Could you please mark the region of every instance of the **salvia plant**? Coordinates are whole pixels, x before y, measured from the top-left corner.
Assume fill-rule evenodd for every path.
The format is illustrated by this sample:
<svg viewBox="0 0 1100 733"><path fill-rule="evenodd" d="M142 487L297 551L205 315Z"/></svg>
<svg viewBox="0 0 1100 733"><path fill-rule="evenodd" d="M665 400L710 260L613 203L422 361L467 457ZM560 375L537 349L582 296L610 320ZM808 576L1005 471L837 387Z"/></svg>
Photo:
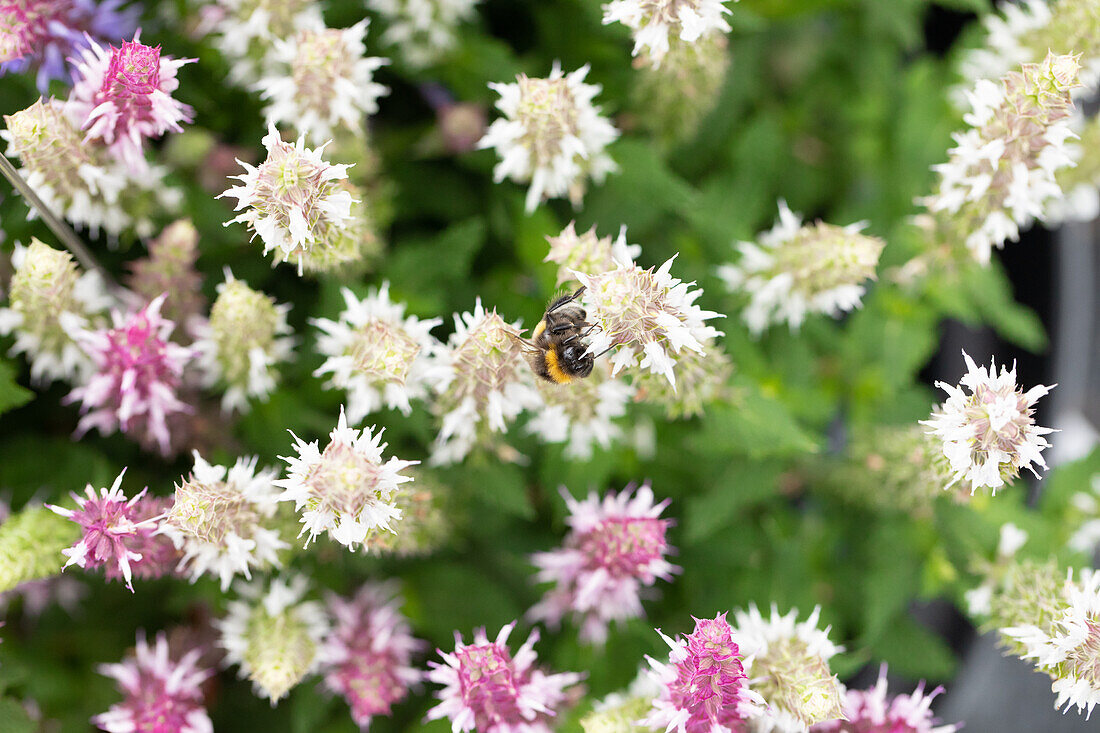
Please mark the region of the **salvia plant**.
<svg viewBox="0 0 1100 733"><path fill-rule="evenodd" d="M437 731L496 733L954 733L964 723L938 714L958 665L958 646L932 622L950 608L1050 684L1049 706L1086 719L1100 702L1100 573L1088 567L1100 544L1100 453L1064 462L1089 439L1083 426L1050 418L1051 378L1019 355L1049 349L1041 319L1023 303L1039 273L1010 281L1007 267L1043 247L1042 230L1100 215L1100 6L1093 0L898 0L16 0L0 3L0 171L9 185L0 195L0 732Z"/></svg>

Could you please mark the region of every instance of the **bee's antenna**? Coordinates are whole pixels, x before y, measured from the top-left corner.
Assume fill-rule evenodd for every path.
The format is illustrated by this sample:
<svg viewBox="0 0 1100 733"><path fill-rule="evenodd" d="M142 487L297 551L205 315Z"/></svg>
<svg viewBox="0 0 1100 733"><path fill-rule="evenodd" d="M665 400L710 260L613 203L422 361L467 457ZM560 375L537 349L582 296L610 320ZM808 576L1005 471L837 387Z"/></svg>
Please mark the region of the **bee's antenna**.
<svg viewBox="0 0 1100 733"><path fill-rule="evenodd" d="M596 355L592 358L596 359L606 354L615 348L612 346L610 347L609 347L599 354Z"/></svg>

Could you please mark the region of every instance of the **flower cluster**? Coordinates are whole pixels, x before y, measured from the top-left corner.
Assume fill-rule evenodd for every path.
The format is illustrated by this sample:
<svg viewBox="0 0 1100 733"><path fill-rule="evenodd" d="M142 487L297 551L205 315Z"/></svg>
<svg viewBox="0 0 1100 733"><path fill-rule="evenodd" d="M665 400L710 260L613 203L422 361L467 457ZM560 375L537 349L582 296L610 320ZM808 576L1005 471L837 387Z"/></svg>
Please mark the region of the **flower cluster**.
<svg viewBox="0 0 1100 733"><path fill-rule="evenodd" d="M336 541L352 549L362 544L374 530L393 531L390 523L402 517L395 503L395 494L401 484L413 480L400 472L419 461L407 461L392 457L384 462L382 456L387 444L381 443L382 429L372 435L373 427L357 430L348 427L346 416L342 408L338 424L330 433L328 445L321 451L318 440L308 443L294 435L296 456L281 457L288 464L287 477L274 482L282 491L278 501L293 501L303 524L301 534L308 534L305 545L325 531Z"/></svg>
<svg viewBox="0 0 1100 733"><path fill-rule="evenodd" d="M739 244L740 261L719 267L719 274L732 291L745 291L751 299L742 316L752 332L758 335L770 325L787 322L792 330L798 330L808 313L822 313L835 317L858 306L864 293L864 281L875 278L875 270L885 242L880 239L861 234L864 222L842 227L820 223L803 226L800 216L791 212L784 201L779 201L779 221L770 231L760 236L758 242L743 242Z"/></svg>
<svg viewBox="0 0 1100 733"><path fill-rule="evenodd" d="M561 285L575 281L575 272L591 275L601 274L614 270L622 264L632 262L641 252L641 246L626 243L626 226L621 227L619 234L614 240L609 236L601 238L596 234L596 226L581 234L576 233L574 221L570 223L556 238L548 236L549 250L543 262L552 262L558 265L556 285Z"/></svg>
<svg viewBox="0 0 1100 733"><path fill-rule="evenodd" d="M236 211L245 210L228 223L239 222L246 224L254 235L259 235L264 245L264 254L276 249L278 259L297 261L299 274L303 273L304 257L315 248L326 249L336 246L353 218L351 210L354 197L340 182L347 178L347 165L330 165L321 158L321 150L306 149L304 135L294 144L284 142L274 126L269 126L268 134L261 140L269 153L267 158L258 168L241 161L247 173L236 177L243 185L232 187L220 195L237 199Z"/></svg>
<svg viewBox="0 0 1100 733"><path fill-rule="evenodd" d="M968 51L959 66L963 76L973 82L983 79L998 79L1022 64L1040 62L1050 49L1071 50L1082 55L1083 86L1074 95L1083 95L1100 80L1100 15L1088 0L1059 0L1053 3L1042 0L1023 0L1018 3L1005 4L998 7L998 12L985 14L981 20L987 33L981 45Z"/></svg>
<svg viewBox="0 0 1100 733"><path fill-rule="evenodd" d="M552 730L550 722L567 697L567 688L581 680L582 675L575 673L549 674L536 667L537 656L533 648L539 637L536 629L513 656L506 643L515 626L514 622L503 627L493 641L489 641L484 628L475 631L473 643L465 644L456 632L454 652L439 651L444 663L429 661L428 680L444 687L435 694L441 701L427 713L428 720L448 718L455 732L476 730L480 733L548 733Z"/></svg>
<svg viewBox="0 0 1100 733"><path fill-rule="evenodd" d="M979 366L963 351L968 371L962 378L959 386L938 382L937 386L949 394L948 400L933 413L930 420L922 421L943 443L943 452L950 464L954 481L964 481L972 491L982 487L990 487L995 495L997 489L1014 480L1022 468L1027 468L1038 476L1031 464L1047 468L1041 453L1049 445L1044 436L1053 430L1036 425L1033 416L1035 402L1050 391L1050 387L1038 385L1025 392L1017 388L1015 366L1010 370L1002 366L999 376L992 360L988 369ZM963 391L962 387L968 388L970 395Z"/></svg>
<svg viewBox="0 0 1100 733"><path fill-rule="evenodd" d="M316 349L327 358L315 372L315 376L331 375L326 387L347 390L347 411L350 421L356 424L383 407L399 410L405 417L411 413L411 400L426 398L430 386L445 375L437 359L442 347L430 334L431 329L442 323L441 319L422 319L405 315L405 305L390 301L388 281L360 301L347 287L341 290L346 307L337 320L315 319L311 321L320 331Z"/></svg>
<svg viewBox="0 0 1100 733"><path fill-rule="evenodd" d="M668 418L674 420L702 415L706 405L731 398L735 391L729 384L734 368L730 358L719 344L709 337L701 341L703 351L683 350L677 358L675 367L676 381L674 386L663 375L650 372L635 374L631 385L636 388L635 400L657 405L663 408Z"/></svg>
<svg viewBox="0 0 1100 733"><path fill-rule="evenodd" d="M478 298L473 311L454 315L455 331L451 336L443 356L447 371L440 381L435 406L441 418L441 428L433 447L432 464L449 464L462 460L478 442L485 439L485 427L492 432L502 432L523 410L539 403L538 394L532 384L533 378L524 361L520 344L518 325L505 322L495 311L486 311Z"/></svg>
<svg viewBox="0 0 1100 733"><path fill-rule="evenodd" d="M885 512L902 512L915 517L931 518L935 504L956 481L940 441L917 424L879 427L872 432L853 435L846 459L826 468L822 488L849 503ZM965 501L970 495L969 488L958 485L952 498Z"/></svg>
<svg viewBox="0 0 1100 733"><path fill-rule="evenodd" d="M633 52L635 56L644 55L655 67L660 66L675 39L690 44L728 32L732 29L723 16L731 11L725 6L725 0L611 0L604 5L603 23L619 22L631 29L635 42Z"/></svg>
<svg viewBox="0 0 1100 733"><path fill-rule="evenodd" d="M391 706L405 698L410 687L420 682L423 674L411 666L412 655L425 649L426 644L412 636L408 623L399 610L401 599L396 597L394 586L365 584L349 600L331 595L327 602L327 611L333 622L332 630L325 640L325 684L334 693L342 696L349 704L354 722L365 731L374 717L390 715Z"/></svg>
<svg viewBox="0 0 1100 733"><path fill-rule="evenodd" d="M635 391L634 387L620 380L604 376L598 369L590 377L575 384L559 385L540 380L536 385L542 402L534 411L526 426L528 432L540 436L546 443L565 443L564 456L582 461L591 459L596 445L605 450L622 435L622 430L614 421L626 414L626 407Z"/></svg>
<svg viewBox="0 0 1100 733"><path fill-rule="evenodd" d="M401 516L392 532L377 528L370 533L363 545L365 551L382 555L415 556L428 554L446 543L451 533L453 519L447 505L448 492L446 487L425 470L409 468L412 481L400 486L394 496L394 503Z"/></svg>
<svg viewBox="0 0 1100 733"><path fill-rule="evenodd" d="M277 70L272 75L260 80L256 87L268 104L264 112L269 125L291 125L317 145L330 138L338 128L361 134L363 118L377 112L377 99L388 92L387 88L373 80L373 73L388 61L377 57L364 57L364 42L368 21L364 20L347 29L304 29L286 41L276 39L273 54Z"/></svg>
<svg viewBox="0 0 1100 733"><path fill-rule="evenodd" d="M930 710L932 700L944 691L942 687L935 688L931 693L925 694L923 682L909 695L900 694L889 699L887 692L886 665L882 666L876 685L866 690L847 690L843 703L843 720L829 721L818 724L811 728L812 733L957 733L959 725L937 725Z"/></svg>
<svg viewBox="0 0 1100 733"><path fill-rule="evenodd" d="M160 46L152 47L140 43L138 33L132 41L123 43L118 49L111 45L107 50L92 40L81 52L81 57L75 61L78 77L68 101L68 112L86 132L85 140L103 143L112 157L124 163L136 174L146 174L149 168L144 155L144 140L158 138L170 130L182 133L181 123L190 122L195 110L170 96L178 86L177 72L179 68L197 59L175 59L161 55Z"/></svg>
<svg viewBox="0 0 1100 733"><path fill-rule="evenodd" d="M671 650L667 664L647 657L652 668L652 676L661 689L644 721L647 726L668 731L675 729L680 733L738 733L743 730L743 722L758 715L762 699L749 688L741 650L733 638L733 631L723 612L712 619L696 619L693 632L674 641L657 630Z"/></svg>
<svg viewBox="0 0 1100 733"><path fill-rule="evenodd" d="M755 729L765 732L798 733L810 725L838 718L842 716L840 683L830 670L828 660L842 650L828 639L829 627L818 629L819 606L803 622L796 622L798 611L794 609L782 616L774 605L769 618L765 618L754 604L746 611L737 611L735 636L745 660L746 674L753 680L752 689L762 697L766 707L755 724Z"/></svg>
<svg viewBox="0 0 1100 733"><path fill-rule="evenodd" d="M161 310L170 320L185 326L205 309L206 301L201 290L203 278L196 268L199 251L198 243L199 239L198 231L190 220L180 219L165 227L158 236L148 243L148 256L132 262L128 286L148 302L164 293L170 293Z"/></svg>
<svg viewBox="0 0 1100 733"><path fill-rule="evenodd" d="M666 146L688 138L698 130L704 117L714 108L730 65L729 42L726 34L710 33L693 42L671 39L668 51L662 58L659 66L654 67L644 55L635 60L635 66L640 67L634 93L638 106L646 112L639 116L639 123Z"/></svg>
<svg viewBox="0 0 1100 733"><path fill-rule="evenodd" d="M703 354L705 342L722 334L704 322L721 314L704 310L693 304L704 291L669 275L674 257L656 269L643 269L634 262L620 262L616 269L600 274L575 273L576 278L586 287L582 299L590 321L598 325L598 329L590 338L589 353L599 354L614 347L618 349L611 359L614 375L625 367L637 367L664 376L674 388L676 381L673 368L680 352L686 349Z"/></svg>
<svg viewBox="0 0 1100 733"><path fill-rule="evenodd" d="M220 633L220 646L225 650L227 663L239 665L241 678L250 679L257 694L270 700L273 704L283 697L308 674L317 669L323 660L322 645L329 628L323 606L315 601L303 601L309 584L304 577L297 575L287 580L275 577L265 589L263 582L236 585L241 598L230 602L227 615L215 623Z"/></svg>
<svg viewBox="0 0 1100 733"><path fill-rule="evenodd" d="M7 155L18 158L27 183L49 208L78 227L86 227L95 235L101 229L114 236L131 228L143 237L154 232L151 217L156 211L170 211L178 205L181 192L163 183L164 168L152 165L144 175L137 175L125 165L111 159L104 148L83 143L78 123L58 100L41 98L25 109L4 117L7 130L0 131L0 136L8 142Z"/></svg>
<svg viewBox="0 0 1100 733"><path fill-rule="evenodd" d="M127 37L133 33L140 8L136 6L123 7L123 0L16 0L0 6L0 74L35 70L38 90L45 95L51 80L69 81L73 73L67 64L85 48L96 41L110 41Z"/></svg>
<svg viewBox="0 0 1100 733"><path fill-rule="evenodd" d="M1051 676L1056 708L1073 706L1089 714L1100 701L1100 572L1085 568L1076 582L1071 569L1058 597L1046 599L1053 608L1049 613L1034 617L1016 626L1001 628L1001 633L1023 648L1016 651L1025 659L1033 660L1038 669Z"/></svg>
<svg viewBox="0 0 1100 733"><path fill-rule="evenodd" d="M199 328L200 337L194 345L208 386L219 384L226 388L221 403L225 411L247 411L250 398L265 400L275 387L277 374L273 366L290 358L294 342L287 320L290 305L276 303L272 297L253 289L227 271L225 281L217 286L218 296L212 306L208 322Z"/></svg>
<svg viewBox="0 0 1100 733"><path fill-rule="evenodd" d="M368 0L367 4L369 8L380 15L387 27L381 38L383 44L394 47L395 51L408 66L419 69L435 63L445 56L454 46L457 40L457 27L471 17L479 0Z"/></svg>
<svg viewBox="0 0 1100 733"><path fill-rule="evenodd" d="M109 488L101 488L98 493L90 484L86 487L84 496L72 494L76 509L47 505L53 512L76 523L82 529L82 536L73 546L61 551L68 559L64 566L76 565L84 569L104 567L107 580L121 578L133 593L132 579L135 574L140 578L155 578L172 571L178 558L170 542L155 533L167 507L163 499L146 496L147 488L128 500L121 489L125 468Z"/></svg>
<svg viewBox="0 0 1100 733"><path fill-rule="evenodd" d="M671 520L659 518L669 501L655 503L652 489L646 484L637 489L630 485L620 493L609 492L602 500L593 492L583 501L577 501L563 487L561 494L570 512L567 522L571 528L560 550L533 554L532 562L539 570L537 580L556 584L528 614L532 619L545 621L556 628L564 617L572 616L580 623L582 640L602 644L606 639L609 623L642 616L641 592L642 586L652 586L657 579L670 580L679 569L664 558L671 551L665 536Z"/></svg>
<svg viewBox="0 0 1100 733"><path fill-rule="evenodd" d="M968 94L971 110L964 118L970 128L955 135L956 147L950 151L950 161L933 167L941 175L937 190L923 202L933 216L926 224L928 237L935 243L964 242L972 257L980 263L988 263L992 250L1018 238L1020 229L1043 217L1048 203L1062 194L1055 177L1059 170L1073 163L1066 151L1066 140L1073 136L1069 123L1072 90L1079 87L1080 56L1048 54L1041 63L1027 63L997 83L982 78Z"/></svg>
<svg viewBox="0 0 1100 733"><path fill-rule="evenodd" d="M200 665L201 649L195 647L177 659L171 658L168 639L161 632L151 647L143 636L138 636L134 658L119 663L100 665L100 673L113 679L124 698L105 713L95 716L91 722L109 733L132 733L136 731L174 731L178 733L213 733L213 726L204 707L201 684L215 672Z"/></svg>
<svg viewBox="0 0 1100 733"><path fill-rule="evenodd" d="M0 334L16 335L11 354L25 353L31 362L31 376L34 381L71 380L84 381L93 371L93 363L73 336L75 332L101 323L104 313L112 303L97 273L82 273L68 253L53 248L33 238L29 247L16 245L11 261L15 271L9 284L9 307L0 308Z"/></svg>
<svg viewBox="0 0 1100 733"><path fill-rule="evenodd" d="M171 437L166 420L172 414L191 411L191 407L180 400L177 395L185 366L193 356L193 351L169 340L175 325L159 313L167 294L163 294L127 317L116 311L112 313L114 327L93 331L84 330L76 333L76 338L94 362L95 372L87 383L73 390L66 399L71 402L80 401L83 415L77 427L78 437L94 427L106 435L118 430L141 441L155 443L163 455L171 453Z"/></svg>
<svg viewBox="0 0 1100 733"><path fill-rule="evenodd" d="M275 474L273 470L256 470L257 458L239 458L232 467L211 465L196 451L194 455L194 468L189 476L175 487L174 501L159 529L160 533L168 537L182 554L179 567L188 572L192 581L206 574L219 578L223 593L238 574L250 579L252 569L279 565L278 552L290 546L280 538L278 530L263 526L276 514L278 494L273 485Z"/></svg>
<svg viewBox="0 0 1100 733"><path fill-rule="evenodd" d="M490 87L501 96L495 106L505 117L494 121L478 144L479 148L494 148L502 160L494 167L494 180L498 182L508 178L520 183L530 183L525 202L526 212L532 212L543 200L567 196L576 206L582 201L587 177L599 183L617 167L603 149L618 137L618 132L591 102L602 87L584 83L590 67L586 66L566 75L556 63L548 78L531 78L521 74L515 83L491 83Z"/></svg>
<svg viewBox="0 0 1100 733"><path fill-rule="evenodd" d="M301 30L319 30L325 28L320 6L312 0L218 0L214 39L215 45L230 60L230 81L245 86L253 86L272 66L275 40L291 38Z"/></svg>

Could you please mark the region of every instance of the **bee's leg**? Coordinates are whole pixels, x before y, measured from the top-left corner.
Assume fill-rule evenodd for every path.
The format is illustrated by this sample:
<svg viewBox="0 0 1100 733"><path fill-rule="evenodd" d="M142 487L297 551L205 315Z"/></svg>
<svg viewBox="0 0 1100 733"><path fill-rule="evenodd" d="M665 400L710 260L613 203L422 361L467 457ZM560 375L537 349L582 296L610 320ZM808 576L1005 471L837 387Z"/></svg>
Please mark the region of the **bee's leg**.
<svg viewBox="0 0 1100 733"><path fill-rule="evenodd" d="M551 327L547 329L550 333L554 334L561 333L572 330L576 327L573 324L566 322Z"/></svg>
<svg viewBox="0 0 1100 733"><path fill-rule="evenodd" d="M563 297L557 302L552 305L546 312L548 314L552 313L567 304L577 299L586 290L585 286L582 286L568 297Z"/></svg>
<svg viewBox="0 0 1100 733"><path fill-rule="evenodd" d="M615 348L615 346L613 345L593 357L593 359L599 358L600 357L606 354Z"/></svg>
<svg viewBox="0 0 1100 733"><path fill-rule="evenodd" d="M599 324L587 324L581 324L589 326L584 332L579 335L582 337L586 337L596 329L600 328Z"/></svg>

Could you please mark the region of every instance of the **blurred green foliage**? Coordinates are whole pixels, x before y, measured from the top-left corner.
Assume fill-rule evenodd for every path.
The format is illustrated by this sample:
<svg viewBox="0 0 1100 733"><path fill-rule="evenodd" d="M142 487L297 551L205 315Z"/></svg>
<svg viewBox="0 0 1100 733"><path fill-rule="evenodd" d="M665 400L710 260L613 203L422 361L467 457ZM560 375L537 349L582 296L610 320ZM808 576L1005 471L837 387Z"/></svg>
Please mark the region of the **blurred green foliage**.
<svg viewBox="0 0 1100 733"><path fill-rule="evenodd" d="M685 572L646 604L647 618L616 629L604 651L579 645L573 628L544 636L539 655L555 669L584 670L593 697L628 684L645 654L664 653L655 626L671 634L688 629L692 619L753 603L808 610L820 603L834 639L848 647L835 668L843 675L885 660L897 674L943 680L951 676L956 660L946 641L911 615L915 599L961 598L973 556L992 552L1000 522L1012 520L1032 532L1038 555L1063 545L1058 529L1068 499L1100 465L1099 459L1053 472L1040 514L1026 510L1023 485L966 505L941 500L927 518L858 506L817 488L821 465L839 460L837 435L925 419L936 398L918 376L937 347L943 318L993 326L1002 337L1032 351L1047 347L1037 316L1016 303L1001 267L976 268L910 292L880 280L859 311L841 321L812 318L797 335L776 327L755 341L737 317L742 302L722 288L714 267L732 257L732 244L772 225L779 197L796 210L840 225L866 219L869 232L888 239L882 269L898 266L912 254L903 229L961 121L944 94L955 80L951 60L925 48L924 24L936 6L967 15L989 9L982 0L744 0L732 6L731 71L695 136L667 150L628 129L610 151L622 170L588 193L579 211L557 201L525 217L521 187L491 182L492 153L424 154L419 144L436 126L417 85L436 81L457 99L490 106L496 97L486 83L546 73L557 58L567 71L590 62L589 81L604 85L597 102L622 125L649 112L629 106L634 78L626 29L602 25L597 0L485 0L449 62L417 74L395 64L378 75L391 89L370 129L393 200L384 260L376 272L349 285L359 293L385 279L416 316L429 317L470 309L476 296L509 318L534 323L555 282L544 242L572 219L606 236L625 223L646 267L679 253L675 273L704 287L703 307L732 314L718 325L736 368L733 400L711 406L703 418L671 422L646 405L633 405L628 420L656 431L652 454L624 443L581 464L515 429L508 438L530 461L521 467L477 455L442 475L454 492L456 542L428 558L372 559L326 543L295 561L318 587L348 592L366 578L400 577L414 631L435 645L450 649L453 630L494 629L522 615L539 596L526 555L560 543L565 510L555 490L603 491L648 478L677 521L670 537ZM95 666L121 659L138 629L153 631L224 611L214 581L136 583L136 594L87 576L88 595L71 615L57 606L34 619L9 606L0 661L0 731L33 730L13 698L30 698L66 732L88 730L88 718L118 699ZM300 280L288 266L273 270L238 225L223 227L231 208L198 184L195 162L178 166L170 180L185 191L183 210L201 231L199 263L210 298L223 267L293 307L289 318L302 340L274 395L228 429L212 463L254 453L271 466L290 448L289 428L310 440L334 425L342 395L321 389L307 317L336 317L341 282ZM164 495L191 464L184 456L167 464L119 437L69 440L78 414L58 385L31 394L22 360L0 363L0 485L16 507L107 482L126 465L129 485ZM142 38L199 63L181 69L179 97L197 109L194 132L258 155L263 126L257 95L225 84L226 63L209 43L180 33L181 2L147 3ZM218 676L209 705L217 730L271 730L318 733L354 730L347 709L306 682L273 710L229 671ZM430 416L418 410L408 419L390 411L377 416L394 455L423 460L435 430ZM420 723L431 701L425 689L371 729L445 731L446 722ZM49 234L13 194L0 203L7 244ZM144 250L140 241L95 242L96 255L116 274ZM0 80L0 109L15 112L36 98L30 78ZM348 26L365 14L360 1L329 0L324 11L330 27ZM578 730L573 713L564 729Z"/></svg>

